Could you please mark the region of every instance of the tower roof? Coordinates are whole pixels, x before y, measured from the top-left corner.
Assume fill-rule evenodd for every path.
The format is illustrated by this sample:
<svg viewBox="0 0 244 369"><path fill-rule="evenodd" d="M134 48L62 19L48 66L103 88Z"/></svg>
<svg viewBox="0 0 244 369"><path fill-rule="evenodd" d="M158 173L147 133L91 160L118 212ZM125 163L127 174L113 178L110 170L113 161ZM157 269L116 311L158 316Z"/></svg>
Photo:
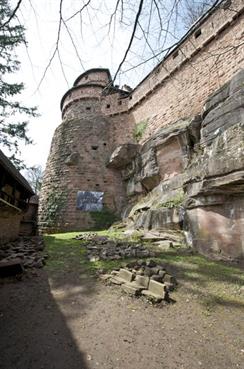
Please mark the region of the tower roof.
<svg viewBox="0 0 244 369"><path fill-rule="evenodd" d="M81 74L74 82L73 86L76 86L80 80L81 79L85 76L89 74L99 72L103 72L107 73L109 81L110 83L112 80L112 79L109 69L105 68L93 68L91 69L90 69Z"/></svg>

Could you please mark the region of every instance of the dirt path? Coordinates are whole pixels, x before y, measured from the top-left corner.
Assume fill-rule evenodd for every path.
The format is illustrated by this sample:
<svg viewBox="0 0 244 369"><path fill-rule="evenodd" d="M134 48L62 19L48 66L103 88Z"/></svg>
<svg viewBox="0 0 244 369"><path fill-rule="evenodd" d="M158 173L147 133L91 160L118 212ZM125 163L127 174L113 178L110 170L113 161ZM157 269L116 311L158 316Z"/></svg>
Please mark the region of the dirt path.
<svg viewBox="0 0 244 369"><path fill-rule="evenodd" d="M172 295L177 303L159 308L136 299L123 295L113 287L107 287L100 282L84 275L73 272L53 273L41 270L36 277L13 283L0 284L0 369L93 369L97 368L110 369L195 369L199 368L210 369L222 369L243 368L244 356L244 346L243 308L241 304L220 305L212 312L207 311L187 288L182 287Z"/></svg>

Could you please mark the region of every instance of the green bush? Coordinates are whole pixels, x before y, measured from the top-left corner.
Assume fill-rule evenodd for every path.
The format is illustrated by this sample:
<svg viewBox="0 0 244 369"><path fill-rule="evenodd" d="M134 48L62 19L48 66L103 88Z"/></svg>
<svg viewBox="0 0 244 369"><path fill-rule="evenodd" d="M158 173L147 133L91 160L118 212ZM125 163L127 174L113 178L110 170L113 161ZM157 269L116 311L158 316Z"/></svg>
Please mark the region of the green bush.
<svg viewBox="0 0 244 369"><path fill-rule="evenodd" d="M95 223L93 228L96 230L106 229L110 227L114 222L119 220L118 216L117 216L112 212L106 208L101 211L90 212L91 217Z"/></svg>
<svg viewBox="0 0 244 369"><path fill-rule="evenodd" d="M134 126L133 134L133 138L138 142L139 142L143 135L146 129L148 122L149 121L145 120L143 121L142 121L136 124L135 128Z"/></svg>

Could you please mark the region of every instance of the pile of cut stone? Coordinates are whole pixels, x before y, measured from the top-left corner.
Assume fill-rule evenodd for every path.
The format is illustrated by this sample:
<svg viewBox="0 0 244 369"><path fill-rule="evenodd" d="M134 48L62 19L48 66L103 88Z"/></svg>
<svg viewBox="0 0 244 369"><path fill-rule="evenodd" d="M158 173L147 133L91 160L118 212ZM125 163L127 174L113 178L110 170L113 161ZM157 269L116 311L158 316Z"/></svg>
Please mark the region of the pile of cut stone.
<svg viewBox="0 0 244 369"><path fill-rule="evenodd" d="M170 302L169 292L174 290L177 285L176 278L171 275L166 271L165 266L158 264L153 260L139 260L134 262L127 264L125 268L121 268L117 270L112 271L111 274L105 274L101 275L101 279L108 283L117 285L121 286L122 290L130 295L139 296L143 295L149 300L156 302L160 302L163 300Z"/></svg>
<svg viewBox="0 0 244 369"><path fill-rule="evenodd" d="M86 247L88 260L92 261L107 260L116 260L128 258L141 258L152 257L156 254L145 247L144 247L142 243L135 243L127 241L117 240L112 240L105 236L96 236L86 240L87 242L82 244L82 246Z"/></svg>
<svg viewBox="0 0 244 369"><path fill-rule="evenodd" d="M47 254L43 254L44 246L44 242L42 237L37 236L33 237L22 237L15 241L9 242L0 246L0 267L4 272L4 270L17 268L16 270L22 270L29 268L41 268L43 267L48 256Z"/></svg>

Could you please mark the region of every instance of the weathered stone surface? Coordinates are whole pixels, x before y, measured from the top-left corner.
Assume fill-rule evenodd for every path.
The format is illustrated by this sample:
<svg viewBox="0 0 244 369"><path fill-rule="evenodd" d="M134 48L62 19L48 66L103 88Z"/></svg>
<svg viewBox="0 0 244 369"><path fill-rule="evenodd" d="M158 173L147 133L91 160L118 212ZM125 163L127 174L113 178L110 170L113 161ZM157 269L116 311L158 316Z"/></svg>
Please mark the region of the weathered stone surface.
<svg viewBox="0 0 244 369"><path fill-rule="evenodd" d="M129 143L118 146L112 154L107 165L108 167L117 169L119 168L123 168L127 165L134 159L137 154L140 145L134 144L132 143Z"/></svg>
<svg viewBox="0 0 244 369"><path fill-rule="evenodd" d="M141 294L141 292L142 288L140 288L131 284L124 283L126 284L122 284L122 286L121 286L123 291L132 296L137 296Z"/></svg>
<svg viewBox="0 0 244 369"><path fill-rule="evenodd" d="M207 99L203 108L203 117L205 117L208 113L211 110L221 103L226 99L229 97L230 83L228 82L225 84L219 89L209 96L209 98Z"/></svg>
<svg viewBox="0 0 244 369"><path fill-rule="evenodd" d="M244 90L238 90L235 95L227 98L222 104L218 105L207 114L202 123L201 139L202 143L209 145L214 139L216 137L230 127L240 123L244 124Z"/></svg>
<svg viewBox="0 0 244 369"><path fill-rule="evenodd" d="M174 277L171 275L167 273L165 273L163 277L163 281L166 283L169 283L175 286L177 285L177 281L176 281L175 277Z"/></svg>
<svg viewBox="0 0 244 369"><path fill-rule="evenodd" d="M173 247L173 245L172 241L168 240L160 240L162 241L157 241L153 243L155 245L160 249L164 251L168 251L169 249Z"/></svg>
<svg viewBox="0 0 244 369"><path fill-rule="evenodd" d="M136 182L135 178L131 178L127 183L127 196L129 196L129 197L144 193L145 192L140 181L138 182Z"/></svg>
<svg viewBox="0 0 244 369"><path fill-rule="evenodd" d="M239 259L243 257L244 253L243 245L244 233L244 196L239 197L228 197L220 204L197 207L187 210L187 221L192 237L193 245L197 250L203 254L222 259Z"/></svg>
<svg viewBox="0 0 244 369"><path fill-rule="evenodd" d="M232 95L236 93L237 91L242 90L244 89L244 69L240 69L238 73L236 73L230 81L229 84L230 84L229 91L229 95Z"/></svg>
<svg viewBox="0 0 244 369"><path fill-rule="evenodd" d="M134 274L128 270L127 269L123 269L121 268L118 275L111 278L111 282L117 284L122 284L128 282L132 282L132 281L134 278Z"/></svg>
<svg viewBox="0 0 244 369"><path fill-rule="evenodd" d="M182 219L181 214L179 209L175 207L170 208L164 208L156 210L148 210L137 214L134 218L134 225L136 229L144 229L165 230L167 229L176 230L181 228L181 223Z"/></svg>
<svg viewBox="0 0 244 369"><path fill-rule="evenodd" d="M154 280L150 279L149 286L148 290L143 290L141 293L147 297L157 299L155 300L159 301L166 298L167 293L165 289L165 285Z"/></svg>
<svg viewBox="0 0 244 369"><path fill-rule="evenodd" d="M69 166L77 165L79 161L79 157L80 157L78 152L73 152L73 153L69 155L65 161L65 164Z"/></svg>
<svg viewBox="0 0 244 369"><path fill-rule="evenodd" d="M149 282L149 278L145 276L142 276L138 275L134 278L136 279L131 283L134 285L141 288L148 288Z"/></svg>
<svg viewBox="0 0 244 369"><path fill-rule="evenodd" d="M154 274L151 276L151 280L159 282L163 283L162 282L162 277L158 274Z"/></svg>
<svg viewBox="0 0 244 369"><path fill-rule="evenodd" d="M111 276L110 274L100 274L99 277L102 281L106 281L110 280Z"/></svg>
<svg viewBox="0 0 244 369"><path fill-rule="evenodd" d="M42 238L38 236L34 236L32 237L22 237L16 240L5 244L0 246L0 263L11 263L15 263L19 260L24 269L33 268L39 268L44 267L45 261L48 257L48 255L42 252L44 248L44 243Z"/></svg>
<svg viewBox="0 0 244 369"><path fill-rule="evenodd" d="M149 277L144 276L136 275L135 280L132 282L123 284L122 289L126 292L133 295L139 295L143 289L147 289L149 284Z"/></svg>
<svg viewBox="0 0 244 369"><path fill-rule="evenodd" d="M113 283L114 284L120 286L122 290L130 295L135 296L139 296L143 293L149 300L153 300L155 302L159 302L163 299L169 302L169 292L172 292L177 284L176 279L171 275L167 274L164 266L160 264L159 265L153 260L151 259L146 261L142 260L138 260L127 264L126 268L121 268L117 275L117 271L113 271L110 275L102 275L101 279L105 282Z"/></svg>
<svg viewBox="0 0 244 369"><path fill-rule="evenodd" d="M105 117L101 115L101 101L84 101L80 104L86 109L87 104L91 106L96 105L99 111L94 112L90 111L78 118L70 118L62 122L55 131L47 164L40 196L39 217L38 221L40 231L47 233L62 231L92 229L96 226L96 219L92 216L91 212L83 211L77 208L77 191L85 191L104 192L103 201L104 207L112 213L119 213L124 206L126 196L125 193L124 183L122 182L120 172L106 166L108 160L111 152L108 129L109 123ZM79 153L79 161L78 165L68 165L64 163L69 158L72 153ZM68 164L74 161L68 160Z"/></svg>
<svg viewBox="0 0 244 369"><path fill-rule="evenodd" d="M174 242L179 244L185 242L184 233L180 231L176 231L168 230L161 232L153 230L152 230L143 234L142 239L147 241L158 242L164 241L167 242Z"/></svg>
<svg viewBox="0 0 244 369"><path fill-rule="evenodd" d="M127 258L131 258L135 257L140 258L154 256L154 253L143 245L141 242L136 243L132 241L122 240L112 240L107 237L103 237L91 234L94 236L89 237L89 235L83 238L87 241L81 245L86 248L87 252L87 257L90 261L107 260L117 260ZM80 235L77 239L81 239Z"/></svg>
<svg viewBox="0 0 244 369"><path fill-rule="evenodd" d="M141 155L142 162L142 166L140 174L140 180L142 184L147 190L151 190L159 184L160 180L159 170L156 157L155 150L152 148L146 152Z"/></svg>

